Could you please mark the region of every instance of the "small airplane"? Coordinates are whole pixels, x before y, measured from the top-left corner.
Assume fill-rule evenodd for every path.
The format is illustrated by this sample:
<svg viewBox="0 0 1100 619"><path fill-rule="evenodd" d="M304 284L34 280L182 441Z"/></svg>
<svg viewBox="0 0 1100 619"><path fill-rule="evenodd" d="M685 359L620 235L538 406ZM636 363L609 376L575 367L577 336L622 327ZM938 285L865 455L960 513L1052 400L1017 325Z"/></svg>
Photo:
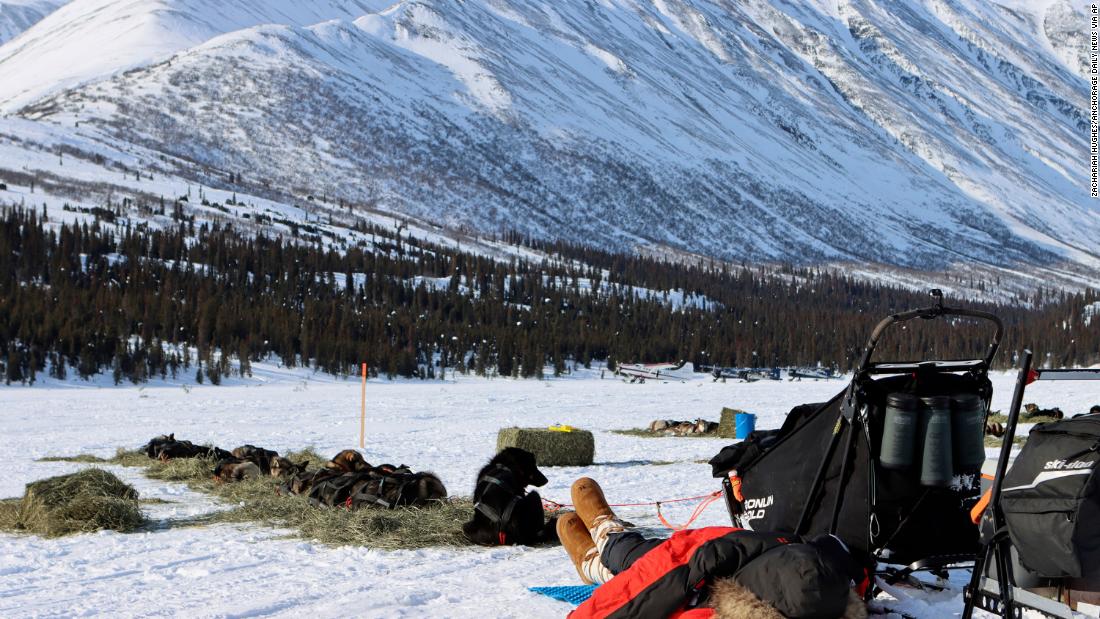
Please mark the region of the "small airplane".
<svg viewBox="0 0 1100 619"><path fill-rule="evenodd" d="M763 379L780 381L780 368L748 368L738 371L738 378L746 382L755 382Z"/></svg>
<svg viewBox="0 0 1100 619"><path fill-rule="evenodd" d="M741 380L745 382L755 382L762 379L773 380L780 380L780 368L746 368L711 366L705 366L703 370L709 372L715 381L722 379L732 379Z"/></svg>
<svg viewBox="0 0 1100 619"><path fill-rule="evenodd" d="M832 368L788 368L788 379L791 381L807 378L818 380L835 378L836 374Z"/></svg>
<svg viewBox="0 0 1100 619"><path fill-rule="evenodd" d="M694 377L694 365L690 362L682 361L678 363L632 364L621 363L617 367L615 373L629 379L629 383L644 383L647 379L654 380L676 380L683 381Z"/></svg>

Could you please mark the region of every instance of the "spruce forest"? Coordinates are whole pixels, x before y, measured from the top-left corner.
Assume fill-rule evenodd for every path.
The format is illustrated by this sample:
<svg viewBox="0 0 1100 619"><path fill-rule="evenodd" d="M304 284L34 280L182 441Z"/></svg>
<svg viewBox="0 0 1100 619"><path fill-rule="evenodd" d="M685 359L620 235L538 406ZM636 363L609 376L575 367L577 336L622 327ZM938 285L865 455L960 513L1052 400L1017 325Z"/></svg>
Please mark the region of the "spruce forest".
<svg viewBox="0 0 1100 619"><path fill-rule="evenodd" d="M752 267L674 262L610 253L587 247L508 238L548 256L543 260L499 260L411 238L380 227L369 229L376 241L338 252L312 239L241 233L231 226L180 219L162 230L100 221L61 225L38 211L14 208L4 211L0 225L0 367L6 383L32 383L41 375L86 377L108 371L117 382L184 376L216 384L233 373L249 374L250 362L274 358L287 366L303 366L338 375L354 373L363 361L375 376L434 378L451 371L492 376L539 377L601 362L691 361L699 365L764 367L817 364L850 370L876 321L890 313L931 304L925 293L857 280L838 272L796 267ZM1040 291L1026 303L1008 305L947 301L999 314L1007 329L995 364L1008 368L1025 346L1054 366L1100 363L1100 329L1087 313L1099 294ZM957 358L982 356L992 331L983 324L938 322L900 330L881 345L876 359Z"/></svg>

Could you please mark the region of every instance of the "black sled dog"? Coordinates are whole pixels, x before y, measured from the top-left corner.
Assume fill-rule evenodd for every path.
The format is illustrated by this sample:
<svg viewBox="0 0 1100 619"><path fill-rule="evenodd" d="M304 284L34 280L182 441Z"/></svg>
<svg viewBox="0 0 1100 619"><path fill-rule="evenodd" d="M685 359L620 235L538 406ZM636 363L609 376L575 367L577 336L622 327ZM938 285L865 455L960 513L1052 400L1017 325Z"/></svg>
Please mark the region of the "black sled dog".
<svg viewBox="0 0 1100 619"><path fill-rule="evenodd" d="M482 545L537 545L557 541L556 518L545 519L540 495L536 491L526 492L527 485L544 486L548 480L537 467L535 456L526 450L510 447L497 454L479 471L474 493L474 513L471 520L463 525L463 533L470 542Z"/></svg>

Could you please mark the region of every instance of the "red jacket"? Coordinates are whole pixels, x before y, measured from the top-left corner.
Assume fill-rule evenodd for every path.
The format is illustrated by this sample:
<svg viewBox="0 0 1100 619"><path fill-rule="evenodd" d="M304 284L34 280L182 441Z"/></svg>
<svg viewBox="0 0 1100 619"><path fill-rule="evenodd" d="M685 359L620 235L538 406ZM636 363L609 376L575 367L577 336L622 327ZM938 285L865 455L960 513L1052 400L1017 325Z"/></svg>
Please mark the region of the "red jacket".
<svg viewBox="0 0 1100 619"><path fill-rule="evenodd" d="M709 527L676 532L667 540L638 559L627 569L596 589L593 595L570 614L569 619L579 619L673 617L681 619L705 619L713 616L713 608L693 608L706 594L706 587L716 579L731 576L747 563L769 549L788 542L783 538L730 527Z"/></svg>

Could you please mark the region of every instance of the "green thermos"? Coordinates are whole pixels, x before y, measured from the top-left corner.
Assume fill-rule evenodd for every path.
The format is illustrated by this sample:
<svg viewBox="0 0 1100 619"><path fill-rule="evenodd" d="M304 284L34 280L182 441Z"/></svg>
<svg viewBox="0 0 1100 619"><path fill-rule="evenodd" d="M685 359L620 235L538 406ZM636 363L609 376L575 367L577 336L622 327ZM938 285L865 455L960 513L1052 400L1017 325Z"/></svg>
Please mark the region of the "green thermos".
<svg viewBox="0 0 1100 619"><path fill-rule="evenodd" d="M951 404L951 399L945 395L920 398L924 406L921 412L919 432L922 440L920 482L924 486L948 486L953 478L953 454Z"/></svg>
<svg viewBox="0 0 1100 619"><path fill-rule="evenodd" d="M984 439L984 431L986 406L984 400L976 394L956 395L952 400L952 429L954 465L957 473L974 473L979 471L986 458Z"/></svg>
<svg viewBox="0 0 1100 619"><path fill-rule="evenodd" d="M887 395L879 462L885 468L893 470L905 470L912 467L916 458L918 429L922 402L916 397L907 393L899 392Z"/></svg>

